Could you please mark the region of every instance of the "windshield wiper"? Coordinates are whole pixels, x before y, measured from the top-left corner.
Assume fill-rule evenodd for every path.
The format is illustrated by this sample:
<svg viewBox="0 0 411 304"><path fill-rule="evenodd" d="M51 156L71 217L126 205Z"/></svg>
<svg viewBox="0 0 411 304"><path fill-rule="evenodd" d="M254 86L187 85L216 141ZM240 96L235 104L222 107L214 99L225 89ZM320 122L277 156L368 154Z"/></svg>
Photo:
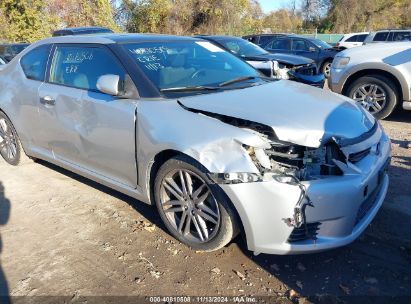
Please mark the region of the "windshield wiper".
<svg viewBox="0 0 411 304"><path fill-rule="evenodd" d="M199 86L189 86L185 87L175 87L160 89L160 92L182 92L199 91L216 90L220 89L217 87Z"/></svg>
<svg viewBox="0 0 411 304"><path fill-rule="evenodd" d="M235 78L231 80L226 81L219 84L219 87L223 87L232 84L245 81L247 80L251 80L259 77L257 76L247 76L245 77L241 77Z"/></svg>

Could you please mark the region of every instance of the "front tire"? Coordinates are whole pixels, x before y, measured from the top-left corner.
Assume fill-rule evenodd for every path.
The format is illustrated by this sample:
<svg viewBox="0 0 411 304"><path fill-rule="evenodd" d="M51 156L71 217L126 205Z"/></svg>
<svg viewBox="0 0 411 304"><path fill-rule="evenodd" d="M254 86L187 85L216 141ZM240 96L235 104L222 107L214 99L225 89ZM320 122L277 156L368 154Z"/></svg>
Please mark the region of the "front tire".
<svg viewBox="0 0 411 304"><path fill-rule="evenodd" d="M331 60L326 60L322 65L322 66L321 70L324 75L324 77L328 79L330 76L330 74L332 62Z"/></svg>
<svg viewBox="0 0 411 304"><path fill-rule="evenodd" d="M154 192L154 197L157 208L161 218L170 233L177 239L183 243L194 249L204 251L215 251L227 245L238 233L236 214L231 208L228 199L221 189L210 181L205 168L190 158L185 156L177 156L165 162L160 168L155 179Z"/></svg>
<svg viewBox="0 0 411 304"><path fill-rule="evenodd" d="M378 119L383 119L389 116L394 110L398 102L399 98L396 86L389 78L378 75L371 75L362 77L353 82L348 88L347 91L348 97L353 99L367 110Z"/></svg>
<svg viewBox="0 0 411 304"><path fill-rule="evenodd" d="M0 153L3 158L7 163L11 165L16 166L20 164L29 159L25 154L20 141L18 137L17 133L12 123L8 117L2 112L0 112Z"/></svg>

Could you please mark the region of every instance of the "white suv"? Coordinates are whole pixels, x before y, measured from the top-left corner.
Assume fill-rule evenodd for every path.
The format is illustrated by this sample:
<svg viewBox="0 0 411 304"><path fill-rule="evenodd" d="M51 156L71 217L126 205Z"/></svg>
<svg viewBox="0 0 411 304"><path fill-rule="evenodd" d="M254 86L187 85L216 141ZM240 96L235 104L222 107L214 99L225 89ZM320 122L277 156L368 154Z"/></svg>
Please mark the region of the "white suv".
<svg viewBox="0 0 411 304"><path fill-rule="evenodd" d="M406 110L411 110L411 42L398 42L396 43L382 43L366 45L359 48L348 49L341 52L334 58L331 69L329 82L329 86L332 91L345 95L355 100L368 110L377 118L384 118L388 116L393 112L397 105L401 105Z"/></svg>
<svg viewBox="0 0 411 304"><path fill-rule="evenodd" d="M369 32L361 32L359 33L353 33L345 34L336 45L338 47L341 49L346 49L363 45L364 39L368 36Z"/></svg>

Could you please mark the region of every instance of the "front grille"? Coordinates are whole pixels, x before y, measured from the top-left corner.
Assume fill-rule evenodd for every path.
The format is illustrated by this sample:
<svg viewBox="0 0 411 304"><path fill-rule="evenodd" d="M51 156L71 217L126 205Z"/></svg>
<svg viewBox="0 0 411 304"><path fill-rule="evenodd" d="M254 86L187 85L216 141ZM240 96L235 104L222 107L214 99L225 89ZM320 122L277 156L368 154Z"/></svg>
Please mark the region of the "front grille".
<svg viewBox="0 0 411 304"><path fill-rule="evenodd" d="M355 153L351 153L349 156L348 160L353 163L359 162L361 160L365 157L370 153L371 148L369 148Z"/></svg>
<svg viewBox="0 0 411 304"><path fill-rule="evenodd" d="M304 223L301 227L297 228L294 228L288 239L288 242L291 243L306 240L313 239L315 240L318 233L319 227L322 224L319 222L314 222L312 223L307 223L305 226Z"/></svg>

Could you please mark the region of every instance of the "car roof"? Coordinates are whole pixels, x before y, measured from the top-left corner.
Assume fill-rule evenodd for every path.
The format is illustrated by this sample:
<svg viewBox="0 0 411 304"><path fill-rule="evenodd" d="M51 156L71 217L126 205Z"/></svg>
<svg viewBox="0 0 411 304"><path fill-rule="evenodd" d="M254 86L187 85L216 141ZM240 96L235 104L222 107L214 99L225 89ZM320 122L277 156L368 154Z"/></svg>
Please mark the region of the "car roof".
<svg viewBox="0 0 411 304"><path fill-rule="evenodd" d="M357 35L362 35L367 34L367 35L371 32L357 32L353 33L350 33L344 34L344 37L352 36Z"/></svg>
<svg viewBox="0 0 411 304"><path fill-rule="evenodd" d="M49 38L39 41L36 45L42 44L63 43L85 43L108 44L114 44L146 42L176 41L186 40L188 41L193 40L199 40L198 38L192 37L177 36L173 35L151 34L130 34L106 33L97 34L76 36L60 36Z"/></svg>
<svg viewBox="0 0 411 304"><path fill-rule="evenodd" d="M237 40L242 40L247 41L240 37L235 36L217 35L197 35L193 37L200 38L201 38L213 40Z"/></svg>
<svg viewBox="0 0 411 304"><path fill-rule="evenodd" d="M242 36L244 37L248 37L263 36L276 36L289 35L289 33L266 33L262 34L254 34Z"/></svg>
<svg viewBox="0 0 411 304"><path fill-rule="evenodd" d="M402 29L383 29L376 31L372 32L374 33L383 32L391 32L406 31L411 31L411 28L406 28Z"/></svg>

